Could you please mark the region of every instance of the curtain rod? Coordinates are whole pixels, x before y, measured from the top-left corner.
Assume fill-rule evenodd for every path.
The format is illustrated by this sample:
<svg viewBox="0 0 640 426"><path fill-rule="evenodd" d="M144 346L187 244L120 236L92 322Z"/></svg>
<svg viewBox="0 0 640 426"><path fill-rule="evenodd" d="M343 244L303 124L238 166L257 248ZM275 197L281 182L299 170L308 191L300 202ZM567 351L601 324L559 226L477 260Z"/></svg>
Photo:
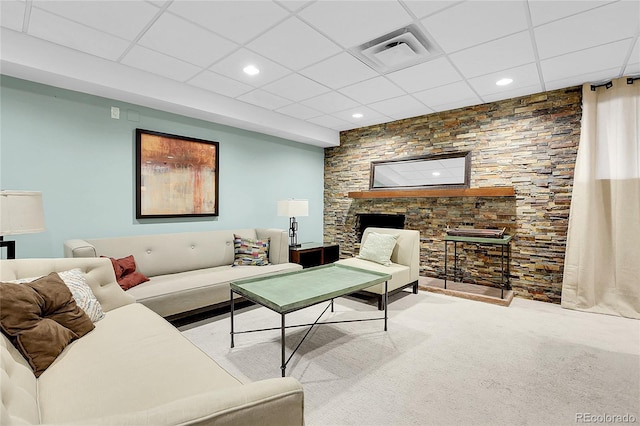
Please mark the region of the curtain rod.
<svg viewBox="0 0 640 426"><path fill-rule="evenodd" d="M592 84L590 87L591 89L591 91L597 91L595 90L599 87L605 86L606 89L608 89L612 87L613 85L612 81L610 81L597 85Z"/></svg>
<svg viewBox="0 0 640 426"><path fill-rule="evenodd" d="M636 76L638 77L627 77L627 84L633 84L635 80L636 80L640 79L640 76Z"/></svg>

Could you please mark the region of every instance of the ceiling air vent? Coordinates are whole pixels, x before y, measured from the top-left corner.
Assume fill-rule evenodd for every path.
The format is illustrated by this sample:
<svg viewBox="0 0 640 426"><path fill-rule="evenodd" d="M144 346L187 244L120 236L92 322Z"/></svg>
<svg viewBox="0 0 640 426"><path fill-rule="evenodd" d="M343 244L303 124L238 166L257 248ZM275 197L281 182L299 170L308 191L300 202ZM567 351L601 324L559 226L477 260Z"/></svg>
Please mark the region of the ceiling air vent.
<svg viewBox="0 0 640 426"><path fill-rule="evenodd" d="M419 32L417 28L413 25L398 30L352 49L351 52L375 70L381 73L386 73L408 67L432 58L433 50L428 48L429 44L425 36Z"/></svg>

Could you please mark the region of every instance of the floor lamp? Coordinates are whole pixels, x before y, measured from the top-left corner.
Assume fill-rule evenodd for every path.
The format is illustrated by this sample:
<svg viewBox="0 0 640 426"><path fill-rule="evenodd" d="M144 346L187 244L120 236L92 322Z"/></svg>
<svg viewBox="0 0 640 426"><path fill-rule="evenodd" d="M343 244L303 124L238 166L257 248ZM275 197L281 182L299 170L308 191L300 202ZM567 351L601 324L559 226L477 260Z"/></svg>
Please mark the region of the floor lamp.
<svg viewBox="0 0 640 426"><path fill-rule="evenodd" d="M24 191L16 191L4 190L0 192L0 247L7 247L7 259L15 259L15 241L5 241L3 236L42 232L45 231L45 227L42 198L42 192Z"/></svg>
<svg viewBox="0 0 640 426"><path fill-rule="evenodd" d="M284 200L278 201L278 216L290 217L289 231L290 243L290 247L299 247L297 240L298 223L295 216L300 217L308 216L308 200L299 200L291 199L289 200Z"/></svg>

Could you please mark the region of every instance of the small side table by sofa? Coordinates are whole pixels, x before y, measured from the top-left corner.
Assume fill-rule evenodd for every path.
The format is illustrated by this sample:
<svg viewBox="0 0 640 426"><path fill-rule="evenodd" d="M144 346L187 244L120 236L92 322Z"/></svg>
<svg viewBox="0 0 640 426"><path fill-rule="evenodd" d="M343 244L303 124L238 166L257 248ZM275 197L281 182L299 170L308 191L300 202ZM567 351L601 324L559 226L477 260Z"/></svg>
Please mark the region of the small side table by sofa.
<svg viewBox="0 0 640 426"><path fill-rule="evenodd" d="M508 235L498 238L471 237L465 236L460 236L446 235L444 241L445 245L444 288L447 288L448 269L447 268L447 256L448 258L447 247L449 242L453 242L454 246L454 258L453 281L456 282L456 278L458 271L457 264L458 258L457 243L468 243L490 245L499 245L501 249L501 274L499 283L501 291L501 298L504 299L504 289L511 290L509 269L510 259L510 242L513 237ZM462 278L459 280L462 282ZM505 270L506 263L506 272Z"/></svg>
<svg viewBox="0 0 640 426"><path fill-rule="evenodd" d="M311 243L303 243L297 247L289 247L289 254L290 262L297 263L306 268L323 265L337 261L339 258L339 244L326 244L309 242Z"/></svg>

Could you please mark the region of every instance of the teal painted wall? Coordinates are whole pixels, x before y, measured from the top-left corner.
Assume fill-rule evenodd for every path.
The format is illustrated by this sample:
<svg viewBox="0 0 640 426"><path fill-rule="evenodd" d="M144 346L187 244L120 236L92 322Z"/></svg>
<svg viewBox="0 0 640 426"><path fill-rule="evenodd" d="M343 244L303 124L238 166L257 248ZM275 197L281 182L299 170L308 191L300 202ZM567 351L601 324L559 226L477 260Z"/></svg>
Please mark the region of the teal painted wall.
<svg viewBox="0 0 640 426"><path fill-rule="evenodd" d="M0 80L0 189L42 191L47 229L45 233L11 236L5 238L16 240L17 258L63 256L63 242L68 239L263 227L288 228L288 219L276 215L277 200L290 198L309 199L309 216L299 218L299 241L322 241L323 227L324 152L321 148L117 101L2 76ZM136 220L135 215L135 128L139 128L220 142L219 216L206 218ZM109 112L112 106L120 107L120 120L112 119Z"/></svg>

